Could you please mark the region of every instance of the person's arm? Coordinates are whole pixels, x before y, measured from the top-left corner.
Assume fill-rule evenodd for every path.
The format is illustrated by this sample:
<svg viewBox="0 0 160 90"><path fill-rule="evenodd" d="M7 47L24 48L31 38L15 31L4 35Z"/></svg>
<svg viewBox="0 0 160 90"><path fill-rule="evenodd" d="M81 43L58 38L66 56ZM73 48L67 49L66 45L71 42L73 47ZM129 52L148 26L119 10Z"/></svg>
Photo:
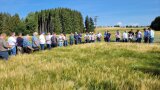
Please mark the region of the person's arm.
<svg viewBox="0 0 160 90"><path fill-rule="evenodd" d="M7 48L11 48L13 46L11 46L5 41L3 41L3 47Z"/></svg>

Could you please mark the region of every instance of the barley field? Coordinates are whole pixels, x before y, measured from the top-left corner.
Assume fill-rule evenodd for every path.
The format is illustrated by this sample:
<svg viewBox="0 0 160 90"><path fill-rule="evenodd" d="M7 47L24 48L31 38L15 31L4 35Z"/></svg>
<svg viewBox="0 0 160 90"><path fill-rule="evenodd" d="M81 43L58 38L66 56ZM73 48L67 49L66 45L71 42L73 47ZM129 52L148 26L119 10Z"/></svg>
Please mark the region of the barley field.
<svg viewBox="0 0 160 90"><path fill-rule="evenodd" d="M9 61L0 60L0 90L160 90L160 47L159 40L160 32L156 31L155 34L155 44L147 44L125 43L114 43L116 42L107 43L103 42L99 43L94 43L77 45L66 47L59 48L55 48L51 50L42 51L31 54L18 55L14 57L10 57ZM115 37L114 37L116 30L120 30L122 34L125 30L129 31L130 28L97 28L94 33L100 32L103 34L107 29L112 33L111 40L114 41ZM143 28L132 28L135 32L138 29L143 32Z"/></svg>
<svg viewBox="0 0 160 90"><path fill-rule="evenodd" d="M103 43L95 43L85 44L59 48L55 48L49 51L49 50L37 52L29 55L26 54L22 55L18 55L14 57L10 57L9 61L0 60L0 90L160 90L160 44L147 44L125 43L107 43L101 42Z"/></svg>

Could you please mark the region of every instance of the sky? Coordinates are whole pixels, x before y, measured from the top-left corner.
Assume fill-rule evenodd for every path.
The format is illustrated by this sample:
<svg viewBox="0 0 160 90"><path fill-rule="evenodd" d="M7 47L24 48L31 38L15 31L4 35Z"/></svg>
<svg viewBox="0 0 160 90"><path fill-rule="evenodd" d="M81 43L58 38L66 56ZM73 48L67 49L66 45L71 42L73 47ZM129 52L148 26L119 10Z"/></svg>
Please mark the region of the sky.
<svg viewBox="0 0 160 90"><path fill-rule="evenodd" d="M87 15L94 18L96 16L98 16L97 23L98 26L112 26L117 24L122 26L129 25L150 25L150 23L156 18L154 17L160 16L160 0L0 0L0 12L7 12L13 15L16 13L18 13L22 19L26 17L28 13L42 10L47 9L62 7L67 8L71 8L71 9L80 11L82 13L83 17L87 16Z"/></svg>

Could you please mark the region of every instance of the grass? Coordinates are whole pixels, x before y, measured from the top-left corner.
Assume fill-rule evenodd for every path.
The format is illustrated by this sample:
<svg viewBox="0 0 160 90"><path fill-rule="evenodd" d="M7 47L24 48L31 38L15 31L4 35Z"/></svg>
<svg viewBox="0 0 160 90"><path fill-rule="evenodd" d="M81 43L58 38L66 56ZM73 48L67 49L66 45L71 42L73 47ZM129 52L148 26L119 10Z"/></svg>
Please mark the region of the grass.
<svg viewBox="0 0 160 90"><path fill-rule="evenodd" d="M70 46L69 47L55 48L49 51L48 50L44 51L37 52L29 55L25 54L23 55L19 55L15 57L11 57L9 61L4 61L0 60L0 90L22 90L26 89L41 90L76 90L74 89L81 90L160 90L160 44L147 44L125 43L107 43L101 42L103 43L86 44Z"/></svg>

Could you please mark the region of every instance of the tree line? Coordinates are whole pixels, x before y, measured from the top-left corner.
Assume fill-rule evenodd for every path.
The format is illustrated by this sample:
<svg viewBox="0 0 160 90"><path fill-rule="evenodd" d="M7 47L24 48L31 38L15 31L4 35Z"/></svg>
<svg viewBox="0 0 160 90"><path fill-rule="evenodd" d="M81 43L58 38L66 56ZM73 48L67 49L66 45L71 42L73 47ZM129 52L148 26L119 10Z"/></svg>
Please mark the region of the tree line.
<svg viewBox="0 0 160 90"><path fill-rule="evenodd" d="M40 33L43 32L55 32L59 34L59 33L63 33L80 32L93 32L95 28L94 26L94 22L92 18L86 15L85 22L83 21L83 17L81 13L79 11L73 10L66 8L58 8L54 9L42 10L38 12L32 12L27 15L24 19L21 19L18 14L12 15L8 13L0 13L0 33L6 32L4 33L11 34L9 33L14 32L18 33L20 32L24 34L31 34L36 31Z"/></svg>

